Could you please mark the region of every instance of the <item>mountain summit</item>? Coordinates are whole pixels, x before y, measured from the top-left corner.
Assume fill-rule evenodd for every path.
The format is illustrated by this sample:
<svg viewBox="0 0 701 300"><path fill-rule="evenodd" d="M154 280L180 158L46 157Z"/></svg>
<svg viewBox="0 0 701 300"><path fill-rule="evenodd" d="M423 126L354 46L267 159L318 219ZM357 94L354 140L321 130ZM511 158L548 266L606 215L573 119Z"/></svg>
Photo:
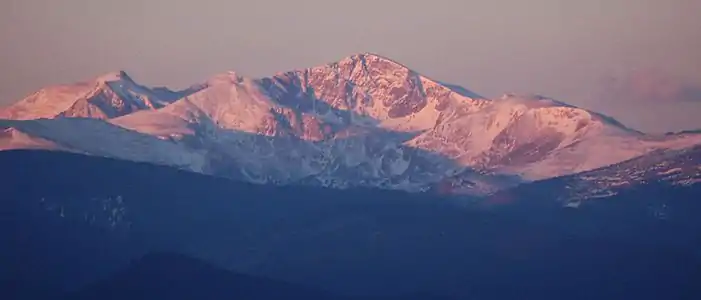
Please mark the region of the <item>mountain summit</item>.
<svg viewBox="0 0 701 300"><path fill-rule="evenodd" d="M652 136L632 130L609 117L542 96L507 94L497 99L487 99L467 89L428 78L391 59L373 53L360 53L324 65L279 73L265 78L249 78L233 72L219 74L186 91L176 92L161 88L152 89L137 84L124 72L105 75L86 83L46 88L0 112L0 125L6 129L0 140L0 149L50 148L175 166L193 171L261 183L320 185L339 188L365 186L418 191L433 189L455 193L490 193L519 183L577 173L614 164L661 149L681 149L701 143L701 135L692 133Z"/></svg>

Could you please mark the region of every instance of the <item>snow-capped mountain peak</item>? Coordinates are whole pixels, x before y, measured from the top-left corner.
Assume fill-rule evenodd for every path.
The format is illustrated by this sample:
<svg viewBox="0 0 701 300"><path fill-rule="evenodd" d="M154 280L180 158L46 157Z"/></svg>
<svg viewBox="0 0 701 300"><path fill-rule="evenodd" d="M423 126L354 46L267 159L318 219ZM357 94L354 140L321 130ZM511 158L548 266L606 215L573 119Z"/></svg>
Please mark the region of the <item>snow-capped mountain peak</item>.
<svg viewBox="0 0 701 300"><path fill-rule="evenodd" d="M135 111L161 108L191 92L190 90L179 92L174 92L164 88L154 90L138 84L124 71L117 71L104 74L78 83L52 86L40 90L30 95L24 99L10 106L0 110L0 119L30 120L34 119L64 117L83 117L103 119L109 119L129 114Z"/></svg>
<svg viewBox="0 0 701 300"><path fill-rule="evenodd" d="M208 78L203 85L206 86L211 86L221 84L236 84L241 83L244 79L244 77L235 71L231 70L217 74L216 74Z"/></svg>
<svg viewBox="0 0 701 300"><path fill-rule="evenodd" d="M389 70L394 71L399 70L415 72L408 67L390 58L374 53L366 52L364 53L359 53L348 56L330 64L331 65L338 65L342 67L349 67L354 68L358 64L367 71L377 71L375 70L385 71Z"/></svg>
<svg viewBox="0 0 701 300"><path fill-rule="evenodd" d="M101 83L114 82L123 81L134 82L128 74L123 70L118 70L120 71L111 72L101 75L94 79L95 82Z"/></svg>

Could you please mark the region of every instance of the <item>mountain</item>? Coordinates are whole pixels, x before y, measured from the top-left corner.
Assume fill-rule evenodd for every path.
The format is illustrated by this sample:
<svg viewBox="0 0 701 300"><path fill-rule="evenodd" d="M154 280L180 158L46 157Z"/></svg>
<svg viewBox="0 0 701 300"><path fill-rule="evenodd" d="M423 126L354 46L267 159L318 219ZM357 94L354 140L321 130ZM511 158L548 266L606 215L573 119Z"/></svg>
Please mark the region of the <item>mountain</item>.
<svg viewBox="0 0 701 300"><path fill-rule="evenodd" d="M701 275L701 259L699 255L701 223L695 215L701 208L698 198L700 185L680 186L646 183L636 188L644 192L613 195L573 209L547 199L517 193L514 205L485 207L471 205L488 199L451 199L428 194L353 188L343 191L325 188L259 185L213 177L162 166L55 151L17 150L0 152L0 164L9 176L3 178L3 196L0 201L0 283L9 282L10 291L25 287L32 296L38 291L100 292L134 283L164 291L158 281L188 279L201 269L211 281L168 286L185 289L225 281L230 289L237 285L229 279L241 277L213 269L187 259L164 263L148 253L178 253L221 269L273 283L282 281L346 296L398 296L421 291L463 299L512 299L518 297L533 299L697 299L701 292L697 283ZM650 209L651 204L667 204L667 218ZM665 188L665 198L648 192ZM139 271L144 265L162 276Z"/></svg>
<svg viewBox="0 0 701 300"><path fill-rule="evenodd" d="M33 96L8 109L27 113L3 113L9 120L0 122L3 131L0 149L53 149L168 165L192 171L258 183L310 185L339 188L376 187L418 192L431 190L443 193L480 195L493 193L522 183L578 173L617 163L658 150L686 148L701 143L701 134L690 132L665 135L648 135L626 127L610 117L538 95L506 95L497 99L487 99L464 88L434 80L388 58L373 53L361 53L321 66L285 72L262 78L248 78L234 72L218 74L180 95L165 96L137 85L123 76L95 80L121 86L140 93L115 92L112 102L137 103L136 99L152 99L153 105L133 105L128 109L102 109L99 113L65 112L64 103L93 103L78 92L43 97ZM71 116L89 117L97 120L76 119ZM41 99L37 105L26 105L36 99Z"/></svg>

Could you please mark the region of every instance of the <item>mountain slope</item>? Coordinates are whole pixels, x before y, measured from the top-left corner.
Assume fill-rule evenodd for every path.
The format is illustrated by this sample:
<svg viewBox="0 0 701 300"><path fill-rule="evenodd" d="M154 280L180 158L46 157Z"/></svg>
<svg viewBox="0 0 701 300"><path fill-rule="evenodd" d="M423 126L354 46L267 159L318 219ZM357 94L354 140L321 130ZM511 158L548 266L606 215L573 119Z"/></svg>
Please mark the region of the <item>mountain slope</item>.
<svg viewBox="0 0 701 300"><path fill-rule="evenodd" d="M497 192L486 199L485 204L511 203L519 199L537 199L539 203L571 207L589 206L611 197L653 199L653 201L641 201L637 204L642 206L660 218L667 218L671 215L683 215L687 218L695 218L696 209L672 209L678 199L697 198L700 192L701 184L701 144L683 149L655 151L623 162L589 171L571 175L538 181Z"/></svg>
<svg viewBox="0 0 701 300"><path fill-rule="evenodd" d="M117 140L142 139L146 136L177 145L179 152L198 153L209 167L186 167L205 173L262 183L319 185L340 188L363 186L419 191L434 189L453 193L488 194L520 183L582 172L617 163L661 149L679 149L701 143L701 134L687 133L657 136L647 135L628 128L609 117L541 96L506 95L502 98L489 100L463 88L442 83L422 75L391 59L370 53L361 53L322 66L280 73L266 78L248 78L233 72L219 74L178 97L169 98L170 104L101 115L78 114L98 118L106 118L109 123L128 129ZM32 133L14 128L5 134L3 148L58 148L50 143L64 145L62 136L48 133L31 139ZM151 161L153 156L166 155L161 151L150 153L145 149L138 161ZM73 131L75 136L84 136L85 143L91 143L87 127ZM98 154L114 157L126 157L116 151ZM92 153L78 146L77 152ZM169 159L159 159L168 165Z"/></svg>
<svg viewBox="0 0 701 300"><path fill-rule="evenodd" d="M648 199L644 193L632 198L617 196L575 210L556 205L546 207L529 204L518 210L501 209L481 210L458 206L450 199L391 191L351 189L341 192L331 189L254 185L151 165L58 152L34 151L0 151L0 164L9 175L4 181L0 210L0 245L0 280L23 278L25 286L56 285L72 291L125 268L129 261L153 252L181 253L236 272L322 288L339 294L394 295L424 291L466 299L512 299L520 296L531 299L561 299L575 294L582 299L675 299L685 295L698 296L701 259L698 253L700 221L691 215L699 210L698 187L672 187L670 191L696 190L669 202L671 211L689 212L661 219L646 208L648 203L665 203L663 198Z"/></svg>

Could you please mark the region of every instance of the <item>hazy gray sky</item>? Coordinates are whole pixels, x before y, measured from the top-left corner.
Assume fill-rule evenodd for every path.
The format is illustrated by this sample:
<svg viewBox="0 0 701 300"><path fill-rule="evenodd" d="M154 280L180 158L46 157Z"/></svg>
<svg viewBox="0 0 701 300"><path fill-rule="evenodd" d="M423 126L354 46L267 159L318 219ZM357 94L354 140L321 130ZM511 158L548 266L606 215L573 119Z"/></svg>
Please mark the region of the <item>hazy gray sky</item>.
<svg viewBox="0 0 701 300"><path fill-rule="evenodd" d="M233 70L248 76L265 76L281 71L324 64L357 52L376 52L395 59L430 77L460 85L487 96L497 96L507 92L537 93L612 115L630 126L649 131L701 128L701 81L701 0L478 0L433 0L429 1L397 0L274 0L270 1L198 0L1 0L0 8L0 104L8 104L46 85L73 82L116 70L126 70L139 83L179 88L201 81L218 72Z"/></svg>

